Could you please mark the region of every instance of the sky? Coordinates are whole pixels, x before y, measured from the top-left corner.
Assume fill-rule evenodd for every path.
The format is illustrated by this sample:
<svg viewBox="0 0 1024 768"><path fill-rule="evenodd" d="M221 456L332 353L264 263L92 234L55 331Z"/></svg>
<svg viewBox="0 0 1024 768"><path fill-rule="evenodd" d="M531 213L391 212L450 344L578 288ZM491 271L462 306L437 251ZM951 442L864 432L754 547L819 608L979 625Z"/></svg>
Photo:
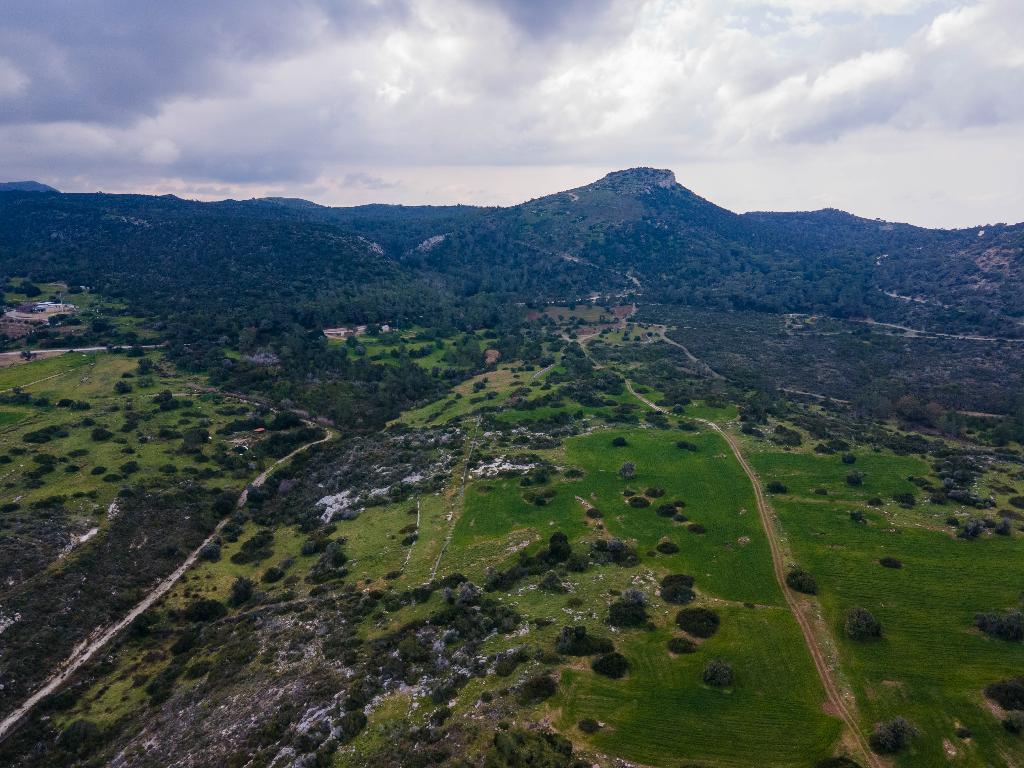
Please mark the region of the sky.
<svg viewBox="0 0 1024 768"><path fill-rule="evenodd" d="M505 205L591 182L609 171L641 165L672 169L681 184L731 210L804 210L835 206L865 216L945 227L1024 221L1024 0L334 0L50 0L4 0L0 37L0 180L37 179L66 191L142 192L205 199L293 196L335 206L368 203Z"/></svg>

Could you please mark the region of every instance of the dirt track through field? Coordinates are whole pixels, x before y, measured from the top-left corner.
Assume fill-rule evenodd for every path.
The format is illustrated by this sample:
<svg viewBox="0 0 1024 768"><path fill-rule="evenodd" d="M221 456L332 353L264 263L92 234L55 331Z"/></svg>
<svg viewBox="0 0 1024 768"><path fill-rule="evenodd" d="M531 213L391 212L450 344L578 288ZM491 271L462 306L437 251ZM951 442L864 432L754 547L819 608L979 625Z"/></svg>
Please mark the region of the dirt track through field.
<svg viewBox="0 0 1024 768"><path fill-rule="evenodd" d="M825 692L829 711L842 719L850 735L856 742L864 758L872 768L883 768L883 764L870 748L860 729L856 718L848 706L838 687L824 651L808 614L812 606L811 600L799 601L785 583L786 563L782 545L779 540L774 513L767 501L756 473L744 457L738 443L733 436L714 423L704 419L696 419L723 437L753 486L758 512L770 549L774 574L788 606L799 626ZM628 379L624 379L628 392L650 408L663 413L668 411L637 392Z"/></svg>
<svg viewBox="0 0 1024 768"><path fill-rule="evenodd" d="M231 516L220 521L208 537L169 575L160 582L124 617L105 629L96 629L90 636L76 647L70 656L41 687L0 722L0 742L5 739L28 713L44 699L59 689L64 682L109 643L133 621L168 593L171 589L197 560L202 549L217 537ZM275 469L298 454L315 446L333 439L335 433L329 430L325 437L302 446L276 461L253 480L239 496L237 507L243 506L247 499L249 488L261 486Z"/></svg>

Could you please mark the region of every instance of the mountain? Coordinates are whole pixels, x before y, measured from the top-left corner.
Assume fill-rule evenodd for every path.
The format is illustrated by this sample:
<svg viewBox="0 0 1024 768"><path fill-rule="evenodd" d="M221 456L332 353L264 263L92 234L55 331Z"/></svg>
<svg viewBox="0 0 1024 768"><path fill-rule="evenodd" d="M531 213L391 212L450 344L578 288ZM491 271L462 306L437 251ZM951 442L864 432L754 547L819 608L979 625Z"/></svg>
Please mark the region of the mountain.
<svg viewBox="0 0 1024 768"><path fill-rule="evenodd" d="M32 192L58 192L60 191L48 185L35 181L27 181L5 182L0 182L0 192L9 191Z"/></svg>
<svg viewBox="0 0 1024 768"><path fill-rule="evenodd" d="M958 230L937 230L862 218L831 209L810 212L737 214L712 203L679 184L670 170L636 168L612 173L590 184L507 207L367 205L340 209L284 198L208 203L133 195L5 195L1 201L0 268L12 275L31 262L38 277L80 280L144 302L157 286L179 304L222 295L227 285L203 285L197 276L244 273L230 288L248 291L249 276L261 277L251 288L282 283L281 296L311 296L310 287L331 271L330 248L312 257L327 241L364 251L360 260L379 258L388 265L371 285L416 284L429 287L449 309L488 295L506 301L567 301L639 291L648 301L664 304L872 319L951 332L1014 337L1024 334L1024 225L999 225ZM301 312L303 326L312 327L328 315L340 323L391 315L393 307L377 311L351 296L324 312ZM308 306L308 300L289 301L295 307Z"/></svg>

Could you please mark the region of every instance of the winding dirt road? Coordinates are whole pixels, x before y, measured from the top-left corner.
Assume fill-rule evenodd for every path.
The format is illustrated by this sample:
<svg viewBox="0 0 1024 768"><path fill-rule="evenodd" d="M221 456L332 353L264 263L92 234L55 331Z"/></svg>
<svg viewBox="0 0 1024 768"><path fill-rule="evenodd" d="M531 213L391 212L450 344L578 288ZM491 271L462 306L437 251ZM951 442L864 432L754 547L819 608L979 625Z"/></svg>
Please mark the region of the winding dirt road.
<svg viewBox="0 0 1024 768"><path fill-rule="evenodd" d="M196 561L202 548L213 541L220 533L229 520L230 516L220 521L211 534L169 575L160 582L123 618L106 628L99 628L83 641L40 688L0 722L0 742L9 736L24 717L45 698L56 691L72 675L109 643L134 620L166 595ZM250 488L262 486L275 469L300 453L334 438L335 433L329 430L324 438L305 444L275 462L254 479L239 496L237 507L244 506Z"/></svg>
<svg viewBox="0 0 1024 768"><path fill-rule="evenodd" d="M764 494L759 477L747 461L734 437L713 422L703 419L696 419L723 437L751 483L754 491L758 512L771 552L773 571L788 607L801 629L805 642L825 691L829 711L843 720L849 734L855 741L868 765L874 768L883 768L883 764L870 748L858 724L857 720L840 691L814 628L810 614L813 604L811 600L799 600L786 585L786 559L778 534L775 516ZM627 389L633 396L653 410L666 413L666 409L657 405L636 391L629 380L624 378Z"/></svg>

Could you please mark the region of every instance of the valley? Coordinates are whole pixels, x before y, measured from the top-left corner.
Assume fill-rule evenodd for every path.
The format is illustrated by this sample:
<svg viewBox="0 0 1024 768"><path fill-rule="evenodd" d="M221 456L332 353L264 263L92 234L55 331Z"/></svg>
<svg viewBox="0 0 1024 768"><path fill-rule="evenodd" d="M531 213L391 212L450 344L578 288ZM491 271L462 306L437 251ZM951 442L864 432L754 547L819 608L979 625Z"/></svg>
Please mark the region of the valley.
<svg viewBox="0 0 1024 768"><path fill-rule="evenodd" d="M1024 757L1020 564L1024 555L1024 429L1012 283L973 314L932 286L941 303L902 302L867 315L835 304L829 277L853 255L819 250L841 235L864 251L964 247L955 232L888 230L874 245L869 223L820 212L809 220L839 228L827 235L804 220L729 214L648 168L510 209L372 210L299 208L271 201L213 204L114 195L100 205L129 208L150 227L94 219L89 196L0 197L15 218L0 230L0 262L10 270L9 291L82 282L77 251L93 252L88 346L31 359L21 352L58 343L64 331L12 340L13 364L0 369L0 578L0 764L16 766L550 766L813 766L817 768L1016 765ZM76 232L74 246L38 250L48 205ZM138 250L113 266L102 244L127 236ZM806 278L799 296L774 289L798 262ZM32 275L12 271L27 251L38 254ZM767 270L759 284L740 251ZM194 269L159 272L172 256ZM580 219L561 223L564 206L580 207ZM772 296L737 307L736 294Z"/></svg>

